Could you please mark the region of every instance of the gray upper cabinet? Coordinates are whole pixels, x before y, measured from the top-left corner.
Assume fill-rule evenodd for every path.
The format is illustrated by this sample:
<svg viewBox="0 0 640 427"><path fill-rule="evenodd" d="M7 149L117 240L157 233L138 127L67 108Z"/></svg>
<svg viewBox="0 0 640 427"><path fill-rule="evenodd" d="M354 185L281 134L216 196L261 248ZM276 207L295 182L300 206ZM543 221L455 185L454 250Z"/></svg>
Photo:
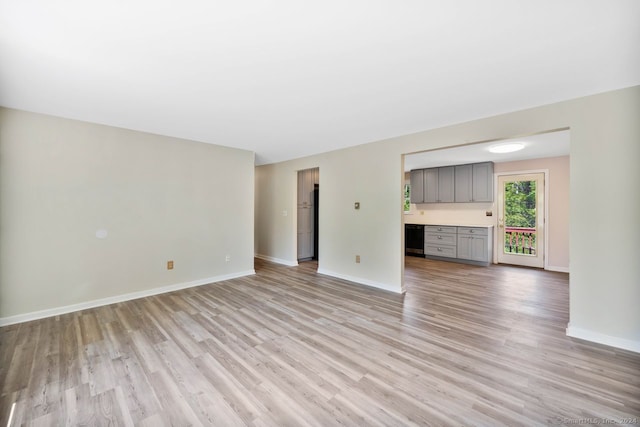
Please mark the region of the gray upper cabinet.
<svg viewBox="0 0 640 427"><path fill-rule="evenodd" d="M424 169L424 203L434 203L438 202L438 168L432 168L430 169Z"/></svg>
<svg viewBox="0 0 640 427"><path fill-rule="evenodd" d="M424 181L423 174L423 170L421 169L419 170L412 170L410 173L410 199L411 203L424 203L423 185Z"/></svg>
<svg viewBox="0 0 640 427"><path fill-rule="evenodd" d="M455 202L473 202L473 164L468 164L464 165L455 166Z"/></svg>
<svg viewBox="0 0 640 427"><path fill-rule="evenodd" d="M493 174L494 170L492 162L481 163L473 164L473 202L493 202Z"/></svg>
<svg viewBox="0 0 640 427"><path fill-rule="evenodd" d="M440 168L436 168L424 169L424 188L424 203L454 202L454 167L442 167Z"/></svg>
<svg viewBox="0 0 640 427"><path fill-rule="evenodd" d="M493 202L493 162L485 162L483 163L460 165L455 167L455 202Z"/></svg>
<svg viewBox="0 0 640 427"><path fill-rule="evenodd" d="M448 167L444 167L438 168L438 193L437 202L447 203L448 202L454 202L454 195L455 181L454 179L455 167L452 166Z"/></svg>
<svg viewBox="0 0 640 427"><path fill-rule="evenodd" d="M411 203L417 203L488 202L493 202L493 162L480 163L416 170L411 170Z"/></svg>

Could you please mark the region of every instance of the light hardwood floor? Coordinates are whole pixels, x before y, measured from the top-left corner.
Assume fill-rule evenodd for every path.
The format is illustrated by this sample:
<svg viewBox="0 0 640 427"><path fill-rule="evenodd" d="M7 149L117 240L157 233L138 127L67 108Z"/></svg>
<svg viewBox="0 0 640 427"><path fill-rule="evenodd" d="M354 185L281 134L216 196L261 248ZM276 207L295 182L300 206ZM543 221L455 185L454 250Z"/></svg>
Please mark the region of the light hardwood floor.
<svg viewBox="0 0 640 427"><path fill-rule="evenodd" d="M79 425L154 426L217 425L283 426L520 425L572 424L575 419L594 418L618 419L640 417L640 355L565 337L568 318L568 275L506 266L477 267L408 257L406 261L406 295L396 295L317 274L315 262L289 268L256 260L257 275L41 320L0 328L0 426L6 425L12 402L16 402L13 425Z"/></svg>

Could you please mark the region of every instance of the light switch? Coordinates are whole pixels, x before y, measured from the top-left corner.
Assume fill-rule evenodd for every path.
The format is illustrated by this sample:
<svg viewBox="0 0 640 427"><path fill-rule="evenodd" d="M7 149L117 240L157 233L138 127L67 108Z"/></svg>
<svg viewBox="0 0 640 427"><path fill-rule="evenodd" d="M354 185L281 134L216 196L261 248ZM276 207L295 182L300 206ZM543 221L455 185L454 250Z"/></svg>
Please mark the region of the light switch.
<svg viewBox="0 0 640 427"><path fill-rule="evenodd" d="M360 202L355 202L354 204L354 208L357 210L361 209L360 208Z"/></svg>

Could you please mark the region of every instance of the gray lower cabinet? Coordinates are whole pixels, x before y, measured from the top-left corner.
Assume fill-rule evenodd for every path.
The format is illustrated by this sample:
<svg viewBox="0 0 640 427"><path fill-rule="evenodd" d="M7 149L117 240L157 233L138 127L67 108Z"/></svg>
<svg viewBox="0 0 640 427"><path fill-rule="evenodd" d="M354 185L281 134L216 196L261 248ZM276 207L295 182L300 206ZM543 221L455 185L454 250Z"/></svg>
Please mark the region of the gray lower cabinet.
<svg viewBox="0 0 640 427"><path fill-rule="evenodd" d="M428 255L434 256L452 258L457 258L456 246L432 245L425 245L425 256L430 256Z"/></svg>
<svg viewBox="0 0 640 427"><path fill-rule="evenodd" d="M436 226L427 225L425 228L425 256L432 256L452 258L457 258L457 253L456 247L457 245L457 227L453 226Z"/></svg>
<svg viewBox="0 0 640 427"><path fill-rule="evenodd" d="M458 227L457 240L457 257L461 259L480 262L489 264L491 260L490 258L492 253L492 235L489 234L489 228L479 227Z"/></svg>
<svg viewBox="0 0 640 427"><path fill-rule="evenodd" d="M492 251L492 227L476 227L454 226L428 225L425 228L425 247L424 251L426 257L443 258L447 258L458 261L480 265L487 265L491 263Z"/></svg>

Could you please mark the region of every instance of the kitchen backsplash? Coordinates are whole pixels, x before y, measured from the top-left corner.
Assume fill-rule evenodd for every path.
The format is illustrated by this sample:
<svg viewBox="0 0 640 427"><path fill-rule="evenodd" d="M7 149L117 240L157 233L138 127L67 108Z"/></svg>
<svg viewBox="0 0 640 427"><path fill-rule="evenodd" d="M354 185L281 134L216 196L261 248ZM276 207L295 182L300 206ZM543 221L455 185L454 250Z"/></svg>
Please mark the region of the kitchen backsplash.
<svg viewBox="0 0 640 427"><path fill-rule="evenodd" d="M411 204L411 209L409 213L405 213L405 223L424 224L448 224L471 225L491 225L495 226L497 223L497 211L495 203L440 203L436 204ZM486 212L491 212L493 216L487 216Z"/></svg>

